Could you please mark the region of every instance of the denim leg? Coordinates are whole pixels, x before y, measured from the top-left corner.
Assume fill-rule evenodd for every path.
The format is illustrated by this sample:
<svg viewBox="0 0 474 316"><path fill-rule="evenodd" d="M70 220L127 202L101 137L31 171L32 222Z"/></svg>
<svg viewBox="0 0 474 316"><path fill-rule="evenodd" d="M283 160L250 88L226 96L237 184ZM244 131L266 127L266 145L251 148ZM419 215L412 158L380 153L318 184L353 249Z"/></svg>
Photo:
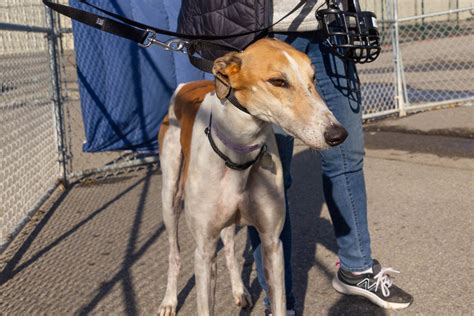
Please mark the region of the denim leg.
<svg viewBox="0 0 474 316"><path fill-rule="evenodd" d="M291 248L291 227L287 195L287 191L290 187L292 181L290 171L291 163L293 152L293 147L294 141L293 137L277 131L275 135L280 156L282 162L284 182L285 194L286 216L284 225L280 237L282 242L285 268L285 283L286 293L287 309L294 309L295 299L292 290ZM265 278L263 264L260 247L260 241L258 233L254 227L248 227L248 232L253 251L254 260L256 265L258 280L261 287L268 294L268 287ZM264 299L264 304L268 309L270 306L270 302L267 294Z"/></svg>
<svg viewBox="0 0 474 316"><path fill-rule="evenodd" d="M320 152L322 161L323 185L324 194L332 220L339 250L338 254L342 269L350 271L362 271L372 266L371 251L367 217L366 191L363 171L364 145L362 122L361 98L357 73L354 63L350 62L345 62L331 54L329 49L324 43L316 42L310 42L307 52L316 68L316 85L319 92L331 111L348 132L348 137L343 144Z"/></svg>
<svg viewBox="0 0 474 316"><path fill-rule="evenodd" d="M357 73L354 63L350 62L345 62L333 55L319 32L309 32L305 33L298 33L276 34L275 37L287 42L297 49L308 54L316 70L316 87L321 96L339 121L347 130L349 135L342 145L320 152L322 162L323 188L325 197L334 227L338 248L338 256L342 267L349 271L362 271L372 266L370 241L367 218L366 192L363 172L364 144L362 125L362 119L361 98Z"/></svg>

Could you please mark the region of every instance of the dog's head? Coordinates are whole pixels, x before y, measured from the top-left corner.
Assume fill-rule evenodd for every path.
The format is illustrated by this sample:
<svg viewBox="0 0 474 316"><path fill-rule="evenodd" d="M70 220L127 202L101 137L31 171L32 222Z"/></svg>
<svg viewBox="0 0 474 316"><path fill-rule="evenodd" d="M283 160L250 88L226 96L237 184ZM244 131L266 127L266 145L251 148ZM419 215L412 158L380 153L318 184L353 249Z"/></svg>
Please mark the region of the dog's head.
<svg viewBox="0 0 474 316"><path fill-rule="evenodd" d="M246 107L250 114L264 121L275 123L281 127L290 134L300 139L309 146L318 149L322 149L342 143L348 135L346 131L330 111L318 93L314 85L314 72L309 58L305 55L282 41L270 39L263 39L256 42L240 53L233 52L217 59L214 63L213 72L216 77L216 91L218 95L225 95L228 88L232 87L239 102Z"/></svg>

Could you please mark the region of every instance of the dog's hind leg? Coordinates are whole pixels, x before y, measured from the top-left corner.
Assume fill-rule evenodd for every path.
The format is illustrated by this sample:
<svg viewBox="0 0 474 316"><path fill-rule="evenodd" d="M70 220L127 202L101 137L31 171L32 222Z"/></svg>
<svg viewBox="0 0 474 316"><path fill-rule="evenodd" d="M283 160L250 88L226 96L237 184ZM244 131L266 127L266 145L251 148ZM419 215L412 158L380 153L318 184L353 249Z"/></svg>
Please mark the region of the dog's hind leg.
<svg viewBox="0 0 474 316"><path fill-rule="evenodd" d="M169 316L176 315L177 299L177 281L180 268L180 259L178 237L178 221L181 210L182 204L181 198L182 192L180 176L182 171L183 159L179 138L180 136L180 129L172 115L170 115L170 119L165 119L164 124L168 124L165 131L160 130L160 144L161 152L160 158L163 182L162 187L162 197L163 219L167 232L169 243L169 263L167 285L165 296L160 306L159 311L159 316Z"/></svg>
<svg viewBox="0 0 474 316"><path fill-rule="evenodd" d="M241 275L238 262L235 253L235 224L234 224L225 228L221 232L221 238L224 244L224 249L227 267L229 271L231 279L232 291L234 299L235 304L243 308L252 307L252 299L247 289L244 285L242 281Z"/></svg>

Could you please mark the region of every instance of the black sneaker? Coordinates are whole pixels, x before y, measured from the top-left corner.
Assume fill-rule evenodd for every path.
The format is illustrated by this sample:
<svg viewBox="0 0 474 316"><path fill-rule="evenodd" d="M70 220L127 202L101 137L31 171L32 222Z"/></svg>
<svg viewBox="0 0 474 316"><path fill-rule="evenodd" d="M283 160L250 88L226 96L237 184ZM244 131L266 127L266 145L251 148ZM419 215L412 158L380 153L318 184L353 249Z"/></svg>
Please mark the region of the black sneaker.
<svg viewBox="0 0 474 316"><path fill-rule="evenodd" d="M367 273L358 275L345 271L341 267L338 271L332 282L333 287L339 293L351 295L359 295L365 297L375 304L383 308L390 309L402 309L408 307L413 301L413 297L400 288L394 285L388 274L390 272L400 273L392 268L382 268L378 261L375 260L372 268L372 273Z"/></svg>

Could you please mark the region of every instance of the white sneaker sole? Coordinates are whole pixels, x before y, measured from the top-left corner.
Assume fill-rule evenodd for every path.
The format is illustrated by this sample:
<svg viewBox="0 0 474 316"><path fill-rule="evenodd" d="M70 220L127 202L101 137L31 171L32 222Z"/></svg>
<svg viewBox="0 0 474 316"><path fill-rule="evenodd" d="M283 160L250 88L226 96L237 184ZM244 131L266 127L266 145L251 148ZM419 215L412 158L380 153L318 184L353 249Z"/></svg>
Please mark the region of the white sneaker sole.
<svg viewBox="0 0 474 316"><path fill-rule="evenodd" d="M332 281L332 285L334 289L338 292L342 294L351 295L356 295L365 297L373 303L383 308L388 309L402 309L406 308L410 306L411 302L407 303L397 303L384 301L375 294L369 291L353 286L348 285L339 280L337 276L335 276Z"/></svg>

